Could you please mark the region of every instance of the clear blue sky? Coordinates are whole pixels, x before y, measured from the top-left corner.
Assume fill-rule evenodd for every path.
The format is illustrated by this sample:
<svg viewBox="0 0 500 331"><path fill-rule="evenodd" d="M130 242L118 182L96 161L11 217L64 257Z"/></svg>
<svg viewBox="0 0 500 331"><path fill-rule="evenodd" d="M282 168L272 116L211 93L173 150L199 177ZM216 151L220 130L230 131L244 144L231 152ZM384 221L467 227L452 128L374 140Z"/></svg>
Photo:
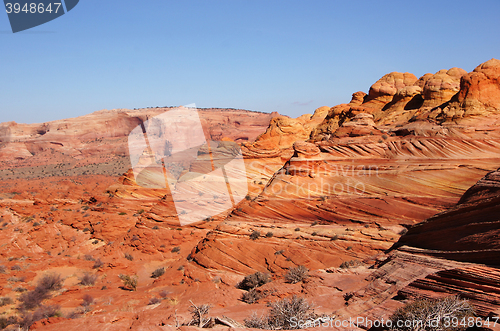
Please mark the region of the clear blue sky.
<svg viewBox="0 0 500 331"><path fill-rule="evenodd" d="M479 64L493 58L500 58L500 1L385 1L203 0L199 1L141 0L80 0L79 4L69 13L53 21L23 32L12 34L6 13L0 13L0 122L10 121L32 123L79 116L103 109L180 105L194 103L199 107L230 107L270 112L275 111L295 117L325 105L330 106L349 101L352 93L359 90L367 92L370 85L386 73L393 71L408 71L418 76L456 66L471 71Z"/></svg>

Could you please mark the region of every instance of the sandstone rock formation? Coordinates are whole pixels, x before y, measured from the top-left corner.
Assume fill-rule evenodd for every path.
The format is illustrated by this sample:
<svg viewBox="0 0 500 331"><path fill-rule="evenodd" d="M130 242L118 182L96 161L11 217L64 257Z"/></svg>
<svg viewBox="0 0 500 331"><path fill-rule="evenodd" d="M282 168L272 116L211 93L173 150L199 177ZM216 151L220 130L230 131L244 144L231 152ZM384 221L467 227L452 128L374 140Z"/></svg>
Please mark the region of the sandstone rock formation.
<svg viewBox="0 0 500 331"><path fill-rule="evenodd" d="M500 173L498 170L490 173L467 191L456 206L421 223L411 228L406 235L399 239L396 247L404 245L423 249L431 255L442 257L452 260L489 264L493 263L500 258L500 232L498 216L500 212L499 206L500 198Z"/></svg>
<svg viewBox="0 0 500 331"><path fill-rule="evenodd" d="M321 107L316 109L313 115L306 114L294 119L284 116L279 116L272 119L266 132L260 135L253 144L243 145L243 150L246 155L251 157L255 156L260 157L265 157L269 155L274 156L282 150L292 148L294 141L303 141L309 139L312 130L324 120L328 112L329 107Z"/></svg>
<svg viewBox="0 0 500 331"><path fill-rule="evenodd" d="M388 318L396 309L418 297L432 298L458 294L469 299L481 317L499 314L500 277L498 272L499 242L498 218L500 165L500 61L493 59L479 66L471 74L455 67L417 78L409 73L390 73L371 86L369 93L355 92L350 103L316 109L315 114L295 118L236 110L202 110L200 114L207 137L220 142L216 147L228 152L235 142L241 145L244 153L249 195L235 207L195 224L181 227L168 189L142 187L135 179L127 157L126 138L130 129L167 109L101 111L84 117L34 125L7 123L0 124L0 267L0 296L12 298L0 310L6 316L19 315L16 308L23 289L32 291L41 275L54 272L64 276L63 288L42 304L60 306L62 317L52 317L35 322L33 330L196 330L188 324L190 305L211 304L210 318L241 323L254 311L263 315L269 302L297 294L317 305L317 312L342 320L351 317ZM243 277L256 271L268 272L272 281L258 288L256 303L248 304L241 298L246 291L236 287ZM309 268L309 277L295 284L287 283L285 273L299 264ZM200 173L208 168L207 151L200 149L199 159L177 175ZM138 276L137 291L126 290L119 274ZM87 273L98 276L93 285L82 285L80 278ZM84 295L93 296L94 302L81 309ZM362 324L354 329L369 329Z"/></svg>
<svg viewBox="0 0 500 331"><path fill-rule="evenodd" d="M366 101L361 105L367 108L366 111L373 113L381 110L392 101L397 92L405 87L414 85L417 80L417 77L410 73L405 73L393 72L385 75L374 84L370 88Z"/></svg>

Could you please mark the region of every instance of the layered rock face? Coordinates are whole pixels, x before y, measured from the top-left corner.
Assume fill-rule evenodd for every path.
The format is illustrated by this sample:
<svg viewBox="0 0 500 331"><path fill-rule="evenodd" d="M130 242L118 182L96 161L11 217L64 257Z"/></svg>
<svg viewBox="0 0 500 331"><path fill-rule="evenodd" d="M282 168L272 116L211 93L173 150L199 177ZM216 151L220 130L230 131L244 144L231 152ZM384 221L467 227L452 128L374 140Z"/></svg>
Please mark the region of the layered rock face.
<svg viewBox="0 0 500 331"><path fill-rule="evenodd" d="M461 69L442 70L433 75L429 74L418 79L410 74L392 73L385 76L372 86L368 95L358 92L354 94L352 102L331 108L323 121L312 130L309 139L299 136L293 146L275 144L280 135L262 135L253 146L252 155L264 155L269 149L257 149L266 143L275 145L272 157L292 155L267 184L256 200L242 205L243 211L234 215L239 221L247 213L249 218L278 221L293 220L299 213L301 220L313 222L318 219L329 222L347 222L351 219L364 223L377 222L381 224L411 224L422 220L453 205L465 191L487 172L497 168L500 155L500 131L498 127L500 112L492 112L485 100L495 100L498 83L491 78L500 68L497 60L490 60L470 74ZM464 105L476 102L483 105L481 114L465 113L454 122L445 116L453 103ZM483 85L489 87L484 91L489 95L480 100L463 91L479 89ZM472 86L468 85L470 75L477 77ZM277 127L274 122L268 131Z"/></svg>
<svg viewBox="0 0 500 331"><path fill-rule="evenodd" d="M171 108L149 108L133 110L124 109L99 111L92 114L76 118L61 120L39 124L18 124L14 122L0 123L0 171L7 169L13 170L17 174L8 178L25 177L37 177L38 172L30 168L34 166L48 168L48 173L55 167L60 170L62 175L70 175L79 173L68 169L90 165L95 165L94 174L99 168L100 174L120 175L127 171L130 167L128 160L129 151L127 141L128 136L135 127L151 118L164 113ZM271 118L278 113L269 114L233 109L200 109L198 113L207 138L215 141L226 140L238 142L252 141L266 129Z"/></svg>
<svg viewBox="0 0 500 331"><path fill-rule="evenodd" d="M14 300L0 309L6 316L18 314L15 308L22 289L33 290L41 274L58 272L64 276L63 288L42 303L60 305L63 317L44 318L32 326L38 330L149 330L188 329L191 303L212 305L211 316L227 316L240 324L254 312L265 314L268 303L298 294L317 306L316 312L342 320L352 318L387 319L397 308L418 297L434 298L457 294L470 300L481 317L499 314L498 221L500 148L500 64L493 58L469 73L457 68L417 77L409 73L389 73L376 82L367 93L356 92L349 103L317 109L313 114L295 118L236 110L202 110L200 114L206 137L218 141L216 148L229 149L229 141L237 142L243 151L249 194L238 205L195 225L181 226L169 190L139 186L128 161L126 136L133 128L167 109L103 111L81 118L34 125L8 123L1 125L0 163L0 242L3 246L0 256L1 295ZM256 271L270 272L272 281L257 289L253 305L241 297L250 293L236 287L243 277ZM204 171L209 165L204 148L195 162L181 174L188 177ZM285 279L289 269L302 264L310 269L308 278L294 284ZM120 273L139 277L136 291L128 291L120 279ZM88 273L98 276L94 285L83 285L80 279ZM82 299L87 293L96 299L83 313ZM216 185L199 196L212 193L220 188ZM156 278L151 274L158 270L165 273ZM223 204L216 193L212 202ZM357 329L370 329L364 325L357 325Z"/></svg>
<svg viewBox="0 0 500 331"><path fill-rule="evenodd" d="M454 207L427 220L411 228L406 235L399 239L396 248L403 245L423 249L424 253L453 260L486 264L496 264L500 257L500 229L498 217L500 213L500 172L496 170L488 174L465 192L458 204Z"/></svg>

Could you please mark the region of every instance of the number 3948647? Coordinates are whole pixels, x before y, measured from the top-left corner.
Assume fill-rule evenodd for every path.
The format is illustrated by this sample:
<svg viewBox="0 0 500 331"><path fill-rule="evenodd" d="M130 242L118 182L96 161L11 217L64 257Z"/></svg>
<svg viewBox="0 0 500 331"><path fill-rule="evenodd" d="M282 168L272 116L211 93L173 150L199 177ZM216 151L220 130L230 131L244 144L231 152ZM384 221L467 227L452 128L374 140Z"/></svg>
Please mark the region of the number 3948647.
<svg viewBox="0 0 500 331"><path fill-rule="evenodd" d="M9 14L13 13L17 14L22 12L27 13L35 14L37 13L41 14L47 12L51 13L53 12L57 14L61 7L62 3L50 3L46 6L42 3L26 3L22 5L18 3L6 3L6 12Z"/></svg>

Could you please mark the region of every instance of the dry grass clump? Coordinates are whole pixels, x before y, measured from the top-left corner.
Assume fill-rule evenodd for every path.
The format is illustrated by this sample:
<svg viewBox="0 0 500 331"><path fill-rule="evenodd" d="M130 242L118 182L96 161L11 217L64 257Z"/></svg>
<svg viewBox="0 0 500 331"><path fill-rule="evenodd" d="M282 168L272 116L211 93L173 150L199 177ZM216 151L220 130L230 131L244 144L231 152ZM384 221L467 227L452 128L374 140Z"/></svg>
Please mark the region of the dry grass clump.
<svg viewBox="0 0 500 331"><path fill-rule="evenodd" d="M80 278L79 276L80 283L81 285L86 286L93 286L97 280L98 279L98 275L89 273L84 273Z"/></svg>
<svg viewBox="0 0 500 331"><path fill-rule="evenodd" d="M245 326L249 328L267 329L276 330L286 330L299 329L299 323L296 321L312 321L319 317L314 312L312 307L304 298L293 296L291 299L285 298L269 304L270 309L267 315L260 317L254 313L250 318L244 320Z"/></svg>
<svg viewBox="0 0 500 331"><path fill-rule="evenodd" d="M425 299L420 299L408 304L403 307L398 309L390 318L392 325L392 330L405 331L415 330L428 331L440 330L447 331L464 330L468 327L460 324L462 319L467 319L474 316L474 310L472 306L467 300L463 300L456 296L451 296L435 300ZM452 321L459 321L456 324Z"/></svg>
<svg viewBox="0 0 500 331"><path fill-rule="evenodd" d="M271 280L268 274L260 272L256 272L256 273L249 275L248 275L238 284L238 288L245 290L250 290L263 285L270 282Z"/></svg>
<svg viewBox="0 0 500 331"><path fill-rule="evenodd" d="M132 291L136 291L138 283L138 278L136 275L132 276L120 274L119 277L122 281L124 285L125 288L130 290Z"/></svg>
<svg viewBox="0 0 500 331"><path fill-rule="evenodd" d="M308 270L305 266L301 265L294 268L289 269L289 270L285 275L285 280L289 283L294 284L304 280L305 279L309 276L308 274Z"/></svg>
<svg viewBox="0 0 500 331"><path fill-rule="evenodd" d="M357 267L361 265L363 265L363 263L357 260L349 260L351 261L346 261L342 262L342 264L338 267L344 269L350 268Z"/></svg>
<svg viewBox="0 0 500 331"><path fill-rule="evenodd" d="M165 268L163 267L161 268L159 268L153 271L151 275L151 278L158 278L162 276L165 272Z"/></svg>

